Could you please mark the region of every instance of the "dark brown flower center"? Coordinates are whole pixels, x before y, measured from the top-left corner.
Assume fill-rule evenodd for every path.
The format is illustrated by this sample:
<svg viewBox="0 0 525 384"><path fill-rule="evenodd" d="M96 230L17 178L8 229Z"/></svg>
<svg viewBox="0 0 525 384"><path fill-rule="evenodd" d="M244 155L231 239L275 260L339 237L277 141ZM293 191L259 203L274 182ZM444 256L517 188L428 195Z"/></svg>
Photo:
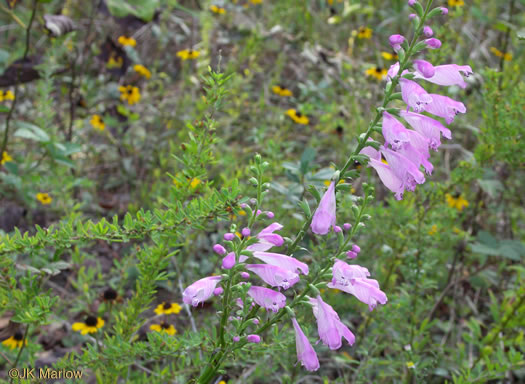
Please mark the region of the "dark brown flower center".
<svg viewBox="0 0 525 384"><path fill-rule="evenodd" d="M164 303L163 306L164 309L166 310L171 308L171 303Z"/></svg>
<svg viewBox="0 0 525 384"><path fill-rule="evenodd" d="M111 301L116 299L117 297L117 293L114 289L110 288L109 288L104 291L103 296L104 300L106 300Z"/></svg>
<svg viewBox="0 0 525 384"><path fill-rule="evenodd" d="M164 322L163 321L160 325L160 326L162 329L166 329L170 328L170 324L168 324Z"/></svg>
<svg viewBox="0 0 525 384"><path fill-rule="evenodd" d="M381 73L382 72L382 68L381 67L377 67L375 71L377 72L375 73Z"/></svg>
<svg viewBox="0 0 525 384"><path fill-rule="evenodd" d="M98 322L98 319L96 317L92 316L88 316L85 321L85 325L92 327L96 326Z"/></svg>
<svg viewBox="0 0 525 384"><path fill-rule="evenodd" d="M23 336L22 332L18 331L13 335L14 340L19 341L23 340Z"/></svg>
<svg viewBox="0 0 525 384"><path fill-rule="evenodd" d="M298 118L302 117L302 113L297 111L296 114L296 115Z"/></svg>

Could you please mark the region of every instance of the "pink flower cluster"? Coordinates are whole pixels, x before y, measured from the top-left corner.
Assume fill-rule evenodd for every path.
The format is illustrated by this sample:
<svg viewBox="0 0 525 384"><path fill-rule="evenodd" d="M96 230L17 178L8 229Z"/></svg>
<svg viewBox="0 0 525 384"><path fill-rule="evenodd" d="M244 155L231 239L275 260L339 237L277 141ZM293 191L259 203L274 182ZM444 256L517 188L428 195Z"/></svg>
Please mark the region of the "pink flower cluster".
<svg viewBox="0 0 525 384"><path fill-rule="evenodd" d="M382 131L385 143L377 150L369 146L364 148L361 152L370 158L368 165L375 169L384 185L394 193L397 199L402 199L405 190L414 191L417 185L425 182L425 176L421 170L421 166L427 174L431 174L434 166L429 162L430 154L430 149L436 151L441 144L441 136L451 140L451 131L438 118L442 118L446 124L451 124L457 114L467 112L464 104L445 95L427 93L425 89L414 80L422 80L442 86L457 86L464 89L467 85L464 79L473 73L469 65L462 66L453 64L434 66L430 63L422 59L412 61L413 71L404 70L399 81L402 99L407 105L406 111L400 111L399 116L412 129L407 129L403 123L395 116L385 111L383 115ZM387 74L390 81L400 72L400 62L393 64ZM429 38L424 41L428 48L437 49L441 46L441 42L434 38ZM391 44L405 41L398 35L392 35L390 39ZM423 29L423 33L427 38L433 35L432 29L426 25Z"/></svg>

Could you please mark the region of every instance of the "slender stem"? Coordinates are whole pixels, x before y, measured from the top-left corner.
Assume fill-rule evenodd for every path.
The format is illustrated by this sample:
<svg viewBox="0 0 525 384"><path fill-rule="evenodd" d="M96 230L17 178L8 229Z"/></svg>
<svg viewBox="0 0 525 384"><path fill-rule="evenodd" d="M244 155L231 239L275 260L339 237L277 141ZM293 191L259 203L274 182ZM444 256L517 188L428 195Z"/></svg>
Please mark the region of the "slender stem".
<svg viewBox="0 0 525 384"><path fill-rule="evenodd" d="M30 326L30 324L27 324L27 325L24 332L22 341L22 345L11 368L15 368L17 365L21 356L23 350L24 350L26 342L26 340Z"/></svg>
<svg viewBox="0 0 525 384"><path fill-rule="evenodd" d="M0 148L0 158L5 151L7 147L10 122L13 116L16 105L18 100L19 92L20 68L18 68L18 64L14 64L16 68L16 78L14 92L14 99L12 102L11 107L6 118L5 128L4 133L2 144ZM30 20L27 26L26 31L26 39L25 48L21 63L23 64L27 58L29 52L30 44L30 31L36 14L37 6L37 0L33 0L33 6L31 15Z"/></svg>

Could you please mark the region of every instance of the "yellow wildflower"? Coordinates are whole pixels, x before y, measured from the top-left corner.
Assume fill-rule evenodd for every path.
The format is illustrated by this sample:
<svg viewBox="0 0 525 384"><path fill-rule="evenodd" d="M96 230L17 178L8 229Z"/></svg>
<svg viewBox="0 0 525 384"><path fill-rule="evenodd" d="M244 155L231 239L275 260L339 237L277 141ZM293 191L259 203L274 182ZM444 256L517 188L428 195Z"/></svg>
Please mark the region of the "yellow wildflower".
<svg viewBox="0 0 525 384"><path fill-rule="evenodd" d="M154 324L150 325L149 329L156 332L162 332L166 333L171 336L175 335L177 332L173 325L165 323L166 322L162 322L159 324Z"/></svg>
<svg viewBox="0 0 525 384"><path fill-rule="evenodd" d="M371 67L365 71L366 75L373 77L380 81L386 78L388 72L386 69L378 67Z"/></svg>
<svg viewBox="0 0 525 384"><path fill-rule="evenodd" d="M24 339L24 334L23 336L22 332L17 331L14 335L11 336L7 339L3 341L2 340L2 344L11 349L21 348L23 345L27 345L27 340Z"/></svg>
<svg viewBox="0 0 525 384"><path fill-rule="evenodd" d="M462 211L464 207L468 207L469 205L468 201L462 196L464 195L457 194L456 196L452 196L452 195L447 193L445 196L446 197L446 201L449 206L449 207L454 208L461 212Z"/></svg>
<svg viewBox="0 0 525 384"><path fill-rule="evenodd" d="M4 92L5 91L0 90L0 102L7 101L7 100L11 100L11 101L15 99L15 97L12 91L9 90Z"/></svg>
<svg viewBox="0 0 525 384"><path fill-rule="evenodd" d="M358 31L357 36L360 39L370 39L372 36L372 29L371 29L367 27L360 27Z"/></svg>
<svg viewBox="0 0 525 384"><path fill-rule="evenodd" d="M280 85L273 85L271 89L273 90L271 91L277 95L284 97L288 97L293 95L292 91Z"/></svg>
<svg viewBox="0 0 525 384"><path fill-rule="evenodd" d="M36 199L43 205L47 205L51 204L52 200L51 196L47 193L37 193L36 195Z"/></svg>
<svg viewBox="0 0 525 384"><path fill-rule="evenodd" d="M171 303L163 302L156 307L154 311L157 315L165 314L166 315L173 314L177 314L181 311L182 307L179 304L175 303Z"/></svg>
<svg viewBox="0 0 525 384"><path fill-rule="evenodd" d="M105 124L101 116L94 114L90 120L90 124L92 125L94 129L96 129L100 131L104 131L105 127Z"/></svg>
<svg viewBox="0 0 525 384"><path fill-rule="evenodd" d="M0 165L2 165L13 160L11 156L5 151L2 154L2 158L0 160Z"/></svg>
<svg viewBox="0 0 525 384"><path fill-rule="evenodd" d="M299 112L294 109L289 109L286 113L293 121L299 124L306 125L310 122L309 121L308 117Z"/></svg>
<svg viewBox="0 0 525 384"><path fill-rule="evenodd" d="M411 361L410 361L406 363L407 368L411 369L415 369L415 364Z"/></svg>
<svg viewBox="0 0 525 384"><path fill-rule="evenodd" d="M432 226L429 232L427 233L432 236L433 235L436 233L437 233L438 228L436 224L432 225Z"/></svg>
<svg viewBox="0 0 525 384"><path fill-rule="evenodd" d="M238 211L238 214L241 216L246 216L246 211L241 209L241 210Z"/></svg>
<svg viewBox="0 0 525 384"><path fill-rule="evenodd" d="M462 0L448 0L448 3L449 7L459 7L464 6L464 1Z"/></svg>
<svg viewBox="0 0 525 384"><path fill-rule="evenodd" d="M385 51L381 52L381 56L386 60L398 60L398 55L394 53L384 52Z"/></svg>
<svg viewBox="0 0 525 384"><path fill-rule="evenodd" d="M123 64L123 59L121 56L117 56L113 54L109 57L107 64L106 63L106 67L110 69L117 68L121 68Z"/></svg>
<svg viewBox="0 0 525 384"><path fill-rule="evenodd" d="M251 3L255 5L263 3L262 2L262 0L250 0L250 4Z"/></svg>
<svg viewBox="0 0 525 384"><path fill-rule="evenodd" d="M195 189L201 182L201 180L197 178L192 178L190 184L191 188Z"/></svg>
<svg viewBox="0 0 525 384"><path fill-rule="evenodd" d="M138 103L141 97L140 93L139 88L131 85L126 85L128 86L121 86L120 85L119 90L121 93L120 99L123 101L127 101L129 105L132 105Z"/></svg>
<svg viewBox="0 0 525 384"><path fill-rule="evenodd" d="M200 52L198 50L186 49L177 52L177 56L181 58L183 61L195 59L200 55Z"/></svg>
<svg viewBox="0 0 525 384"><path fill-rule="evenodd" d="M210 9L213 13L220 14L225 14L226 12L225 8L220 7L215 5L211 5L210 8Z"/></svg>
<svg viewBox="0 0 525 384"><path fill-rule="evenodd" d="M504 53L495 47L491 47L490 50L494 55L501 58L502 56L505 61L511 61L513 57L512 53L509 52L505 53Z"/></svg>
<svg viewBox="0 0 525 384"><path fill-rule="evenodd" d="M128 46L135 47L136 45L136 40L132 37L128 37L123 35L118 38L118 42L122 45L124 46Z"/></svg>
<svg viewBox="0 0 525 384"><path fill-rule="evenodd" d="M83 335L90 333L95 333L104 326L105 322L102 318L93 316L88 316L84 322L77 322L71 325L73 330L79 332Z"/></svg>
<svg viewBox="0 0 525 384"><path fill-rule="evenodd" d="M147 79L150 79L151 77L151 72L144 66L140 64L137 64L133 67L135 71L136 72L141 75Z"/></svg>

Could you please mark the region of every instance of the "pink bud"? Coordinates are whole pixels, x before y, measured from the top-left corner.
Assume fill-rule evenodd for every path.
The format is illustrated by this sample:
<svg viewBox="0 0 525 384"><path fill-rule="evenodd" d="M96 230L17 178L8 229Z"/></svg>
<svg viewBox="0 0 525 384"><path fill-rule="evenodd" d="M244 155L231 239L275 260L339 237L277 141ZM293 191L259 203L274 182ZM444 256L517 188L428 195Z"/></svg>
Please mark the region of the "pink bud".
<svg viewBox="0 0 525 384"><path fill-rule="evenodd" d="M411 20L412 20L416 18L417 16L416 14L412 13L411 14L410 13L408 17L410 21Z"/></svg>
<svg viewBox="0 0 525 384"><path fill-rule="evenodd" d="M222 267L225 269L230 269L235 265L236 259L235 254L234 252L230 252L223 258L222 263Z"/></svg>
<svg viewBox="0 0 525 384"><path fill-rule="evenodd" d="M416 0L408 0L408 4L409 6L413 6L416 2Z"/></svg>
<svg viewBox="0 0 525 384"><path fill-rule="evenodd" d="M247 336L247 341L253 343L260 343L261 339L262 338L258 335L256 334L252 334Z"/></svg>
<svg viewBox="0 0 525 384"><path fill-rule="evenodd" d="M435 74L435 70L434 66L430 63L424 60L414 60L414 66L418 72L422 74L425 78L432 78Z"/></svg>
<svg viewBox="0 0 525 384"><path fill-rule="evenodd" d="M404 36L398 34L394 34L389 37L389 41L391 46L395 48L396 46L400 46L404 41L405 40Z"/></svg>
<svg viewBox="0 0 525 384"><path fill-rule="evenodd" d="M248 279L250 276L251 275L247 272L241 272L240 275L243 279Z"/></svg>
<svg viewBox="0 0 525 384"><path fill-rule="evenodd" d="M244 209L248 207L249 206L245 203L241 203L240 206L243 210Z"/></svg>
<svg viewBox="0 0 525 384"><path fill-rule="evenodd" d="M254 318L253 321L254 324L257 325L258 325L260 321L258 320L260 319Z"/></svg>
<svg viewBox="0 0 525 384"><path fill-rule="evenodd" d="M442 16L443 15L448 15L448 11L449 12L447 8L445 7L441 7Z"/></svg>
<svg viewBox="0 0 525 384"><path fill-rule="evenodd" d="M353 251L348 251L346 254L349 259L355 259L357 257L357 253L356 253Z"/></svg>
<svg viewBox="0 0 525 384"><path fill-rule="evenodd" d="M266 213L266 216L271 219L275 217L273 216L275 216L273 212L269 211Z"/></svg>
<svg viewBox="0 0 525 384"><path fill-rule="evenodd" d="M242 236L246 237L250 236L250 234L251 232L249 228L243 228L241 232Z"/></svg>
<svg viewBox="0 0 525 384"><path fill-rule="evenodd" d="M217 254L222 255L225 253L226 253L226 249L221 245L219 244L215 244L213 247L213 249Z"/></svg>
<svg viewBox="0 0 525 384"><path fill-rule="evenodd" d="M221 295L224 291L222 287L218 287L214 289L213 294L216 296Z"/></svg>
<svg viewBox="0 0 525 384"><path fill-rule="evenodd" d="M350 223L344 223L343 225L343 229L346 231L350 230L352 226Z"/></svg>
<svg viewBox="0 0 525 384"><path fill-rule="evenodd" d="M341 232L342 231L341 227L336 225L335 227L334 225L334 232L337 233Z"/></svg>
<svg viewBox="0 0 525 384"><path fill-rule="evenodd" d="M240 341L240 337L238 336L234 336L233 339L234 342L239 342Z"/></svg>
<svg viewBox="0 0 525 384"><path fill-rule="evenodd" d="M232 241L235 237L236 236L232 233L225 233L224 236L224 240L228 241Z"/></svg>
<svg viewBox="0 0 525 384"><path fill-rule="evenodd" d="M426 26L423 28L423 32L426 37L430 37L433 36L433 31L430 26Z"/></svg>
<svg viewBox="0 0 525 384"><path fill-rule="evenodd" d="M441 41L435 38L431 38L426 40L425 41L425 42L429 48L434 49L439 49L441 46Z"/></svg>
<svg viewBox="0 0 525 384"><path fill-rule="evenodd" d="M259 208L256 213L256 216L259 216L262 212Z"/></svg>
<svg viewBox="0 0 525 384"><path fill-rule="evenodd" d="M359 246L354 244L352 247L352 251L356 253L356 254L360 253L361 250Z"/></svg>

